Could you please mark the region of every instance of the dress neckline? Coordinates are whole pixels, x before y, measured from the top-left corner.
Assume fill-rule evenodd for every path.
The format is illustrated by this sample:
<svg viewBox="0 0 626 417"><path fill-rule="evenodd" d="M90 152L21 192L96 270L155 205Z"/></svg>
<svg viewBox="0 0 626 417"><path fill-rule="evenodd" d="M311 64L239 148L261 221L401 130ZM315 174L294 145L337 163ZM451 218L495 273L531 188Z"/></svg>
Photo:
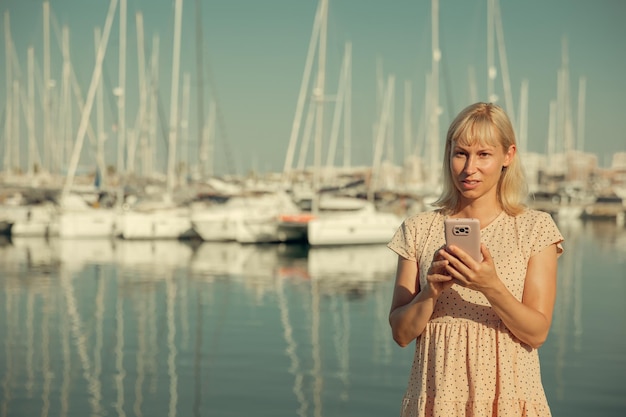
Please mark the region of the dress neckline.
<svg viewBox="0 0 626 417"><path fill-rule="evenodd" d="M501 218L505 215L505 211L503 210L501 210L499 214L490 221L485 227L481 228L481 231L485 230L491 227L497 223L498 223Z"/></svg>
<svg viewBox="0 0 626 417"><path fill-rule="evenodd" d="M506 214L504 210L501 210L499 214L492 219L489 223L480 229L481 232L491 227L497 223L498 223L501 218ZM444 215L440 209L439 213L443 221L444 219L451 217L448 215Z"/></svg>

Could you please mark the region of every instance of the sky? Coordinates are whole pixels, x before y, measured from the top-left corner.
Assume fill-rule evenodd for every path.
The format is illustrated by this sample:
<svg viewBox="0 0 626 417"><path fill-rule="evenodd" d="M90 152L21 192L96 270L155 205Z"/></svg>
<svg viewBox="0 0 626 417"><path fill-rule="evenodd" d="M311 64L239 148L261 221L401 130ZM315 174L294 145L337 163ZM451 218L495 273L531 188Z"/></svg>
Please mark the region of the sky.
<svg viewBox="0 0 626 417"><path fill-rule="evenodd" d="M212 99L216 104L218 125L212 157L216 174L242 174L250 172L281 172L284 166L318 0L187 0L183 2L180 68L180 83L188 73L191 86L188 102L188 145L180 145L179 151L191 166L198 161L198 95L203 85L205 114ZM562 65L564 46L569 58L569 94L574 127L579 126L577 111L580 78L586 79L584 131L578 140L583 151L595 153L601 166L609 166L612 154L626 150L626 0L500 0L499 4L512 101L518 115L523 80L528 82L528 151L542 153L547 151L550 102L557 98L557 74ZM371 165L374 157L374 125L380 118L378 82L394 76L393 151L385 154L400 164L406 151L403 136L405 83L411 82L412 143L417 143L425 110L427 76L431 67L431 0L329 0L325 95L330 99L339 91L339 73L346 43L352 43L351 102L351 141L350 156L352 165ZM455 114L475 99L487 102L487 0L439 0L439 40L442 57L439 67L440 141ZM143 16L147 63L152 58L152 36L159 36L159 66L160 130L169 126L174 34L174 0L127 0L126 124L133 127L138 114L137 12ZM69 27L72 66L85 97L94 69L94 27L103 28L110 3L105 0L50 0L53 27ZM42 0L0 0L2 13L0 53L6 63L7 21L22 75L26 76L28 46L33 46L38 69L42 68L43 58ZM119 2L103 65L107 133L106 162L115 166L116 100L113 93L119 81L118 61L120 44ZM62 56L57 36L52 34L51 72L58 88L62 75ZM197 76L197 21L201 23L204 68L202 78ZM167 132L161 131L157 151L160 167L165 168ZM504 106L503 72L500 66L495 83L499 104ZM334 109L331 99L325 106L325 137L328 137ZM6 114L7 82L0 80L2 115ZM335 162L340 166L343 157L341 148ZM91 162L86 158L81 158L82 166ZM182 101L182 83L177 98ZM27 135L24 126L19 135ZM3 64L0 73L7 73Z"/></svg>

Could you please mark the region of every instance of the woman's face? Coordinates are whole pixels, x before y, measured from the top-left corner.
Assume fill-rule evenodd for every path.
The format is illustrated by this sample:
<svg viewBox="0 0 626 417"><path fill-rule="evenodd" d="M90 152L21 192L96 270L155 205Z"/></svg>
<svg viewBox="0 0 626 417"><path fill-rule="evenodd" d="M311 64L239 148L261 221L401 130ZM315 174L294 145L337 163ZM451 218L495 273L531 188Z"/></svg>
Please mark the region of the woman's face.
<svg viewBox="0 0 626 417"><path fill-rule="evenodd" d="M509 165L515 153L515 145L511 145L506 152L499 146L490 145L477 141L471 145L458 143L453 141L451 145L450 163L453 181L463 201L467 202L482 199L497 201L497 187L503 168Z"/></svg>

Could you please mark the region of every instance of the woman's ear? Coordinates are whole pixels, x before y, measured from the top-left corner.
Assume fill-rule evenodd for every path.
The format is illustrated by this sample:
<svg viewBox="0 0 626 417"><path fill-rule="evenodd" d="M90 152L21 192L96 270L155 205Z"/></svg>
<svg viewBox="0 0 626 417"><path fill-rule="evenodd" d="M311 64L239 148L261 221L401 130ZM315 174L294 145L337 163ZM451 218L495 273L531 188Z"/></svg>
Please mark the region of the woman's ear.
<svg viewBox="0 0 626 417"><path fill-rule="evenodd" d="M513 160L514 157L516 153L516 145L510 145L506 153L505 152L505 156L503 164L503 168L505 168L509 166Z"/></svg>

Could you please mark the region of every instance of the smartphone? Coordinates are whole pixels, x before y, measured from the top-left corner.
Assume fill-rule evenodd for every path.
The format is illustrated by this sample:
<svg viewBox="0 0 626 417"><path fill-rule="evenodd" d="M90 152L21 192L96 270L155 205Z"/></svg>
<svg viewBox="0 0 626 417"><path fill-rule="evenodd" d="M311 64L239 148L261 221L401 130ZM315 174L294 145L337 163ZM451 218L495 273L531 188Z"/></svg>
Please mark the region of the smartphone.
<svg viewBox="0 0 626 417"><path fill-rule="evenodd" d="M446 245L454 245L460 248L466 252L478 262L482 261L482 255L480 249L480 223L478 219L472 218L447 218L444 220Z"/></svg>

